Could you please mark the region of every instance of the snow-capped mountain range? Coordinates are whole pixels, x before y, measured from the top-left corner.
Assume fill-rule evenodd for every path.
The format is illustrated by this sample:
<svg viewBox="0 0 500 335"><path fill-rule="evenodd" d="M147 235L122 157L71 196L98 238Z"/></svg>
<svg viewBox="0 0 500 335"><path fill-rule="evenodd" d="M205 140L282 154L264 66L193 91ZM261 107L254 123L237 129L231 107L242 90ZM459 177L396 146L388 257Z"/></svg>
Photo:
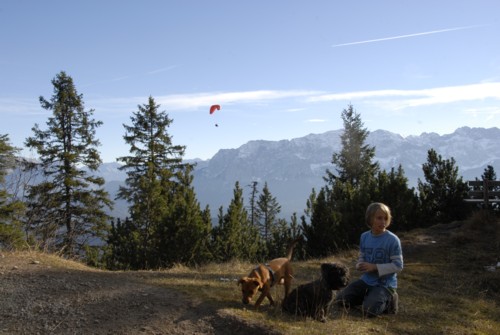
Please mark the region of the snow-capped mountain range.
<svg viewBox="0 0 500 335"><path fill-rule="evenodd" d="M220 149L210 160L191 160L196 163L193 185L202 208L209 204L213 216L216 216L220 205L226 211L233 194L234 187L237 180L244 193L245 201L249 199L251 182L257 181L259 190L267 183L271 193L282 207L281 217L288 219L295 212L300 216L305 208L307 199L314 187L317 191L325 184L324 178L327 169L335 171L331 161L333 153L341 150L340 136L343 130L334 130L319 134L313 134L290 140L272 141L258 140L249 142L235 149ZM500 168L500 129L495 127L491 128L477 128L461 127L451 134L441 135L434 133L424 133L419 136L403 136L383 130L377 130L370 133L367 140L368 144L375 147L375 160L379 162L381 169L389 171L402 165L410 187L416 187L418 179L423 180L422 164L426 163L428 150L432 148L444 159L454 158L464 181L481 177L487 165L493 166L498 175ZM117 169L119 165L115 163L107 163L102 165L99 172L107 181L106 188L113 199L119 185L125 180L125 174ZM126 204L117 201L113 215L119 217L126 216Z"/></svg>

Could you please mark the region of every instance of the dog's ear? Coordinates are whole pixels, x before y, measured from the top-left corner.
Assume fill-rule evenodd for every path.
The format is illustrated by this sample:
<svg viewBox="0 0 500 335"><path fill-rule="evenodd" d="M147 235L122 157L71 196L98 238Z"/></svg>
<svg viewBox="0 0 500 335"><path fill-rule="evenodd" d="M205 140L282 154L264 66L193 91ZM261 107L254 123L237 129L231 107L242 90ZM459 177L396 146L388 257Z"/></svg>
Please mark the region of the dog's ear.
<svg viewBox="0 0 500 335"><path fill-rule="evenodd" d="M246 278L244 277L242 277L242 279L241 277L237 283L238 287L241 283L242 284L246 282Z"/></svg>
<svg viewBox="0 0 500 335"><path fill-rule="evenodd" d="M260 280L254 279L253 281L254 285L259 287L259 289L262 289L263 285L263 284Z"/></svg>

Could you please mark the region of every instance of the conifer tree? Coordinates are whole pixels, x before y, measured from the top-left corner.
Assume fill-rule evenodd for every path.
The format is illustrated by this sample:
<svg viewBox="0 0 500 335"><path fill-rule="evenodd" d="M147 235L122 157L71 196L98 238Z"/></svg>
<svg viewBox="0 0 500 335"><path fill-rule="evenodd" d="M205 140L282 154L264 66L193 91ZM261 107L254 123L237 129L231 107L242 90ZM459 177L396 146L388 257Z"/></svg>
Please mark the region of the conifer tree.
<svg viewBox="0 0 500 335"><path fill-rule="evenodd" d="M243 193L237 181L233 191L233 197L229 205L226 213L224 215L222 206L219 211L219 225L214 228L214 238L218 252L217 258L221 261L228 261L233 259L246 260L254 260L258 257L257 253L259 250L258 246L260 242L257 229L253 226L248 219L248 213L244 205Z"/></svg>
<svg viewBox="0 0 500 335"><path fill-rule="evenodd" d="M251 181L253 182L249 185L251 188L251 190L249 202L249 215L250 215L249 219L251 224L255 226L257 226L259 220L257 206L257 201L258 191L257 187L258 183L257 181Z"/></svg>
<svg viewBox="0 0 500 335"><path fill-rule="evenodd" d="M97 147L101 144L95 137L96 130L103 122L93 120L93 110L85 111L82 94L78 94L71 77L61 71L52 81L54 93L50 101L40 97L41 108L52 111L52 115L47 122L47 130L42 130L37 123L32 129L34 135L26 139L26 146L36 150L41 161L39 165L46 180L29 188L28 197L28 204L30 212L36 214L30 228L41 234L43 243L47 249L61 248L69 255L77 254L93 238L104 238L108 228L107 223L109 218L104 209L113 205L103 187L104 179L89 174L96 171L102 162ZM90 173L81 168L86 167Z"/></svg>
<svg viewBox="0 0 500 335"><path fill-rule="evenodd" d="M267 243L268 247L268 259L272 259L285 256L287 248L289 244L292 239L292 231L287 221L282 218L278 218L273 225L271 241ZM294 249L294 255L296 252L295 247Z"/></svg>
<svg viewBox="0 0 500 335"><path fill-rule="evenodd" d="M0 135L0 249L14 249L19 247L23 244L24 238L21 226L21 222L18 219L19 215L24 209L24 205L21 201L13 200L7 189L5 182L5 178L8 173L16 164L16 159L15 155L19 150L10 145L8 135Z"/></svg>
<svg viewBox="0 0 500 335"><path fill-rule="evenodd" d="M493 166L489 165L487 165L487 166L484 170L482 176L482 180L487 180L496 181L497 179L496 173Z"/></svg>
<svg viewBox="0 0 500 335"><path fill-rule="evenodd" d="M260 232L261 238L267 243L271 242L277 218L277 216L281 211L281 206L278 202L276 198L271 193L266 182L257 202L257 217L260 219L258 224Z"/></svg>
<svg viewBox="0 0 500 335"><path fill-rule="evenodd" d="M459 174L454 158L444 159L433 149L429 149L427 161L422 167L424 173L425 181L418 180L419 198L421 202L422 217L424 226L429 226L436 223L447 223L456 220L465 218L468 213L467 208L464 204L463 200L466 196L467 192L467 186Z"/></svg>
<svg viewBox="0 0 500 335"><path fill-rule="evenodd" d="M290 219L290 223L288 228L290 233L290 240L294 240L300 237L302 240L301 242L303 242L303 234L302 228L300 222L299 224L299 219L296 212L294 212L291 217ZM300 243L295 246L293 253L295 259L305 260L305 248L304 243Z"/></svg>
<svg viewBox="0 0 500 335"><path fill-rule="evenodd" d="M290 239L293 240L294 240L302 236L302 233L301 228L298 222L298 217L296 212L294 212L291 217L290 220L289 228L290 232Z"/></svg>
<svg viewBox="0 0 500 335"><path fill-rule="evenodd" d="M337 176L328 170L326 180L333 185L337 179L341 182L350 184L355 188L362 186L362 183L373 178L379 169L379 164L373 161L375 154L375 148L365 143L370 132L362 126L364 126L360 115L354 109L352 105L349 105L348 108L343 110L341 117L343 121L344 129L341 138L342 148L340 152L332 154L332 164L336 166Z"/></svg>
<svg viewBox="0 0 500 335"><path fill-rule="evenodd" d="M218 207L217 221L217 225L214 226L211 232L211 248L214 261L218 262L222 262L232 258L226 252L226 244L227 242L225 238L229 235L228 233L229 227L226 226L224 222L224 210L223 206Z"/></svg>
<svg viewBox="0 0 500 335"><path fill-rule="evenodd" d="M418 227L420 222L418 209L419 205L418 197L415 192L414 188L408 188L408 181L400 164L396 171L393 167L390 172L384 171L379 172L377 179L377 191L375 197L375 199L388 205L391 209L391 213L393 218L390 230L396 231L401 230L409 230Z"/></svg>
<svg viewBox="0 0 500 335"><path fill-rule="evenodd" d="M123 221L118 218L116 222L112 222L111 230L107 241L109 250L109 252L106 258L106 267L111 270L126 269L137 269L141 268L142 263L140 255L140 238L139 233L132 221L128 217Z"/></svg>
<svg viewBox="0 0 500 335"><path fill-rule="evenodd" d="M179 181L172 190L171 198L168 202L168 210L156 233L154 240L159 244L157 248L159 255L159 259L163 262L160 265L169 267L176 263L191 265L197 265L209 262L213 259L210 250L211 222L209 218L209 212L204 214L201 210L195 194L194 189L191 185L193 179L191 166L187 166L183 174L179 176Z"/></svg>
<svg viewBox="0 0 500 335"><path fill-rule="evenodd" d="M300 218L302 218L302 221L306 221L306 219L310 219L312 215L314 210L314 206L316 201L317 195L316 190L313 188L311 191L311 193L306 201L306 207L304 210L304 215Z"/></svg>
<svg viewBox="0 0 500 335"><path fill-rule="evenodd" d="M161 234L174 234L164 226L168 222L177 201L185 201L176 192L182 192L189 187L191 179L187 179L185 174L190 165L182 162L186 146L174 145L168 129L173 121L165 111L159 111L160 105L156 104L153 98L149 97L147 104L139 105L137 110L131 118L132 125L124 125L125 131L124 140L130 147L130 155L116 159L124 164L119 169L126 171L127 175L124 186L120 187L117 197L128 201L130 220L134 226L133 230L139 237L140 268L152 268L171 263L171 259L165 259L167 253L165 243L170 237ZM171 252L175 253L176 245L170 245ZM184 221L178 224L192 224ZM163 250L159 249L159 245L163 245Z"/></svg>
<svg viewBox="0 0 500 335"><path fill-rule="evenodd" d="M322 187L318 193L314 202L311 218L309 223L302 221L302 231L307 243L305 248L308 256L314 258L324 257L329 255L340 249L339 243L342 239L338 238L341 233L340 226L340 213L336 211L332 205L331 207L329 192L328 188Z"/></svg>
<svg viewBox="0 0 500 335"><path fill-rule="evenodd" d="M280 219L277 217L281 211L281 206L275 197L270 192L267 182L265 182L262 192L259 196L256 205L257 228L259 229L261 246L259 248L259 258L264 259L272 259L278 257L282 258L286 251L287 245L290 241L290 234L286 220ZM285 252L281 252L283 248Z"/></svg>
<svg viewBox="0 0 500 335"><path fill-rule="evenodd" d="M348 247L359 242L359 234L365 229L364 222L364 215L367 205L372 201L376 187L375 178L379 168L378 163L374 162L375 148L370 146L365 143L369 133L363 126L360 116L350 104L341 114L344 126L344 130L341 136L342 147L340 152L332 154L332 163L335 167L336 173L327 170L325 178L327 183L319 193L312 211L310 226L303 226L305 236L307 240L307 250L311 257L325 256L341 248Z"/></svg>

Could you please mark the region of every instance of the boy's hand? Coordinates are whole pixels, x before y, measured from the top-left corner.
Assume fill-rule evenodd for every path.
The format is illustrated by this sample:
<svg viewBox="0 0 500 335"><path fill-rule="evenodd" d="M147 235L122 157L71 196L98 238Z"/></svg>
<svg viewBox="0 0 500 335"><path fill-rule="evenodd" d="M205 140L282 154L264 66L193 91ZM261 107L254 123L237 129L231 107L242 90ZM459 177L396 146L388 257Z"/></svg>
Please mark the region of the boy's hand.
<svg viewBox="0 0 500 335"><path fill-rule="evenodd" d="M356 269L359 271L364 272L370 272L377 271L377 267L376 264L374 264L366 262L361 262L356 265Z"/></svg>

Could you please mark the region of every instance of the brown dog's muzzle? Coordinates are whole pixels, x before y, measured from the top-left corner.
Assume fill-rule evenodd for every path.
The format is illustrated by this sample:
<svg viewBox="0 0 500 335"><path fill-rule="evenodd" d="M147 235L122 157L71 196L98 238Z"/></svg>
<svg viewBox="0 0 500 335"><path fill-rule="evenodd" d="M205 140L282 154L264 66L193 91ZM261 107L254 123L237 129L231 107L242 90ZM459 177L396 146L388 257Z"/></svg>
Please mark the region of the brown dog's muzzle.
<svg viewBox="0 0 500 335"><path fill-rule="evenodd" d="M251 296L247 294L243 294L242 301L242 303L246 305L250 303L252 299L252 296Z"/></svg>

